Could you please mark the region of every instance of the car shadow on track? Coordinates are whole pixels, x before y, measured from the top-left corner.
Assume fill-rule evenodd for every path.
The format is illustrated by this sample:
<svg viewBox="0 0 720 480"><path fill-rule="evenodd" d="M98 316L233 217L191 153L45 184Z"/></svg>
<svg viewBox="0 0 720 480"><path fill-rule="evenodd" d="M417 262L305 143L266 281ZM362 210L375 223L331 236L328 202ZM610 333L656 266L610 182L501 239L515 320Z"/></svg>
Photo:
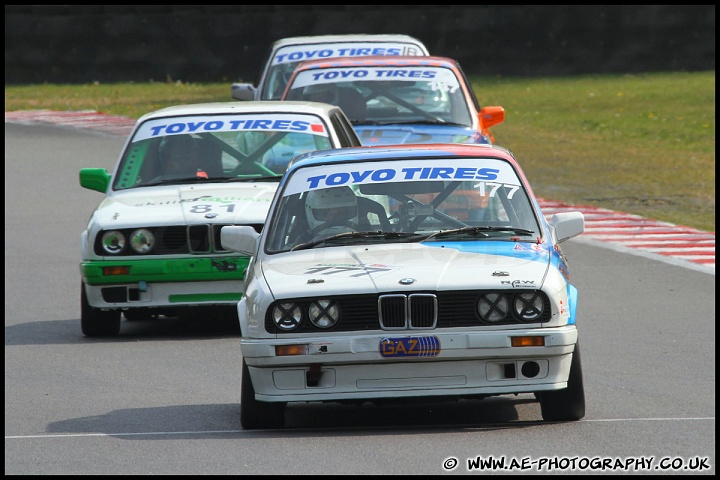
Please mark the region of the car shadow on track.
<svg viewBox="0 0 720 480"><path fill-rule="evenodd" d="M85 337L82 333L80 325L80 319L52 320L45 320L5 326L5 346L22 345L59 345L78 344L87 342L100 343L112 343L142 340L164 339L173 340L233 337L240 337L239 323L236 318L225 321L213 321L203 322L202 320L184 321L174 317L162 317L157 319L137 321L122 321L119 335L114 337Z"/></svg>
<svg viewBox="0 0 720 480"><path fill-rule="evenodd" d="M453 402L383 405L344 405L333 403L300 403L287 405L286 414L286 427L276 430L243 430L240 424L239 404L174 405L162 407L138 408L113 410L101 415L62 420L48 424L46 432L50 434L103 434L127 440L190 439L248 436L278 437L311 436L319 430L324 435L358 435L367 430L367 435L415 433L419 430L448 431L480 428L485 429L523 428L542 424L539 406L531 395L490 397L484 400L464 400ZM181 425L177 419L184 419Z"/></svg>

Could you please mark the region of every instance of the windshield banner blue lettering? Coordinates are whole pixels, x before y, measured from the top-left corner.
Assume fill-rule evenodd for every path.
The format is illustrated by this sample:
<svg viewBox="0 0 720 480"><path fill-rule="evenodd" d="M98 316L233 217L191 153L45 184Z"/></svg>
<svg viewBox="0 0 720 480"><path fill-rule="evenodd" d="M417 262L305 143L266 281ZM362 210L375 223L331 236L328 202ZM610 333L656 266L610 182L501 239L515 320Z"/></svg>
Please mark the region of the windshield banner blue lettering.
<svg viewBox="0 0 720 480"><path fill-rule="evenodd" d="M376 55L388 56L389 55L423 55L422 51L416 46L411 44L391 42L348 42L346 43L340 43L309 45L298 45L285 47L278 50L272 60L272 65L329 58L342 57L354 57Z"/></svg>
<svg viewBox="0 0 720 480"><path fill-rule="evenodd" d="M353 163L302 168L295 171L288 180L284 193L285 196L305 191L341 186L348 186L373 183L422 181L481 181L509 185L520 185L520 181L509 163L494 159L484 159L472 161L453 159L439 159L430 161L400 161Z"/></svg>
<svg viewBox="0 0 720 480"><path fill-rule="evenodd" d="M150 120L142 124L133 138L133 143L150 138L181 134L204 133L261 131L298 132L328 137L329 134L322 121L317 116L298 114L260 114L191 116Z"/></svg>
<svg viewBox="0 0 720 480"><path fill-rule="evenodd" d="M317 69L299 72L293 82L291 88L298 88L316 84L345 82L352 81L384 81L388 80L414 82L420 81L435 82L446 85L450 88L459 88L459 81L451 69L427 67L418 65L414 67L357 67Z"/></svg>

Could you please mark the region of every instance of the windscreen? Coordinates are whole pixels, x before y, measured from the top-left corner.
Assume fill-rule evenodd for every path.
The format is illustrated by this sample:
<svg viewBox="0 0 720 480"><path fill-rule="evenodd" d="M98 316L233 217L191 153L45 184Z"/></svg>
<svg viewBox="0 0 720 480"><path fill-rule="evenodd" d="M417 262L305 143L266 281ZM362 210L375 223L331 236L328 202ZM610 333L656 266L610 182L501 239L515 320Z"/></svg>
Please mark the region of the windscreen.
<svg viewBox="0 0 720 480"><path fill-rule="evenodd" d="M488 239L514 241L520 236L531 241L541 234L533 205L523 184L510 164L502 160L489 158L460 158L424 159L347 163L299 168L290 174L271 215L266 251L272 253L288 251L303 244L329 238L341 233L364 232L372 235L340 236L339 241L374 243L396 241L400 238L421 240L439 232L456 231L458 241L483 241ZM336 244L334 240L317 246Z"/></svg>
<svg viewBox="0 0 720 480"><path fill-rule="evenodd" d="M262 87L261 100L277 100L281 98L288 81L296 66L302 61L340 57L356 57L376 55L408 55L417 56L426 55L425 50L419 45L414 43L397 41L391 42L356 41L354 42L339 42L293 45L289 45L278 49L271 59L266 78Z"/></svg>
<svg viewBox="0 0 720 480"><path fill-rule="evenodd" d="M418 65L400 66L356 66L309 69L298 72L288 90L285 100L312 100L339 105L355 125L418 123L445 124L472 127L471 109L466 96L461 87L461 80L451 68Z"/></svg>
<svg viewBox="0 0 720 480"><path fill-rule="evenodd" d="M311 114L257 113L223 115L193 115L148 120L135 131L125 151L114 178L114 189L119 190L147 186L208 181L228 181L280 177L293 157L299 154L333 147L328 129L321 118Z"/></svg>

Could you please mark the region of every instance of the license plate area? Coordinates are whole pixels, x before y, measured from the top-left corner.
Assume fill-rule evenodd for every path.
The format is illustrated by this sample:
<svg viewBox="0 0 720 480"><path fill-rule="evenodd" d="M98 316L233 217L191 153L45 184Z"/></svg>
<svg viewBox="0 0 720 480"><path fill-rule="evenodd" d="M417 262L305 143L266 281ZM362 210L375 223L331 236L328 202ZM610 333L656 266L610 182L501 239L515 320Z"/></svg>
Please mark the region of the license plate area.
<svg viewBox="0 0 720 480"><path fill-rule="evenodd" d="M387 358L410 357L434 357L438 356L441 350L441 346L440 339L435 336L413 336L409 337L387 337L382 339L379 343L379 352L382 357Z"/></svg>

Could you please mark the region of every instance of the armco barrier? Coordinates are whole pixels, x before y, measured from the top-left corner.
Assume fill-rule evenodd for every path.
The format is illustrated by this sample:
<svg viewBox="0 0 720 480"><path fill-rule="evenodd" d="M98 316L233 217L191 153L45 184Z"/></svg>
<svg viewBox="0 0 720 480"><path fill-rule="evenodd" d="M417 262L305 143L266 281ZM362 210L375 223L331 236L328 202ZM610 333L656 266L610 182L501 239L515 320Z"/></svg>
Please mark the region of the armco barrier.
<svg viewBox="0 0 720 480"><path fill-rule="evenodd" d="M715 69L715 5L571 5L567 6L501 5L433 5L413 6L391 5L188 5L5 5L5 84L50 83L71 83L180 80L190 82L254 81L270 42L286 36L346 33L403 33L417 37L427 45L431 53L457 58L468 74L515 76L544 76L607 73L636 73L658 71L698 71Z"/></svg>

